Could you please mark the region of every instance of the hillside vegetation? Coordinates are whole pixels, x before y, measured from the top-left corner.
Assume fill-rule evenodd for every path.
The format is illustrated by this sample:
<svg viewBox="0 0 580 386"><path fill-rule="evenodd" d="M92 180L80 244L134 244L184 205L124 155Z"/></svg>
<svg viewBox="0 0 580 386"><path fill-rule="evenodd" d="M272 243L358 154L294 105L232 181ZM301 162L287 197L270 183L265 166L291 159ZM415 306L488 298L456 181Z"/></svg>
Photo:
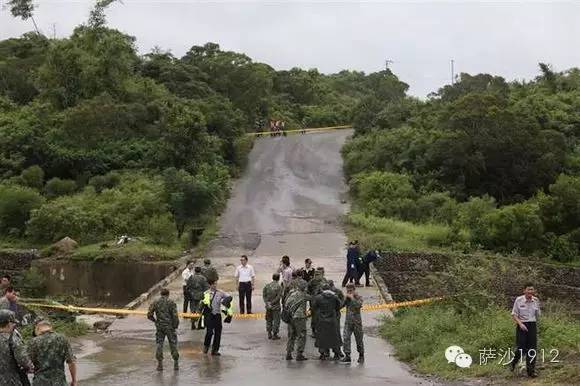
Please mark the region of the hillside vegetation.
<svg viewBox="0 0 580 386"><path fill-rule="evenodd" d="M482 249L498 252L537 256L557 261L578 263L580 258L580 98L580 70L576 68L559 73L540 63L540 75L531 82L508 82L498 76L461 74L456 84L444 86L425 101L402 95L387 98L377 95L367 96L354 112L356 135L343 149L346 173L355 203L353 221L359 224L376 222L378 227L387 218L418 224L440 224L449 230L438 246L467 251Z"/></svg>
<svg viewBox="0 0 580 386"><path fill-rule="evenodd" d="M50 39L36 32L0 42L0 231L3 245L46 245L68 235L82 244L100 243L124 234L141 237L149 243L171 245L194 228L203 228L220 212L227 198L231 178L237 176L243 167L252 144L246 132L267 128L269 119L284 120L287 127L335 125L352 122L354 108L366 95L396 93L401 97L407 87L388 72L368 74L350 71L325 76L314 69L275 70L266 64L256 62L244 54L222 50L217 44L194 45L182 58L158 48L143 55L137 52L134 38L106 26L104 9L112 1L99 1L86 24L77 27L69 38ZM29 1L14 1L12 11L15 16L30 19L33 9Z"/></svg>

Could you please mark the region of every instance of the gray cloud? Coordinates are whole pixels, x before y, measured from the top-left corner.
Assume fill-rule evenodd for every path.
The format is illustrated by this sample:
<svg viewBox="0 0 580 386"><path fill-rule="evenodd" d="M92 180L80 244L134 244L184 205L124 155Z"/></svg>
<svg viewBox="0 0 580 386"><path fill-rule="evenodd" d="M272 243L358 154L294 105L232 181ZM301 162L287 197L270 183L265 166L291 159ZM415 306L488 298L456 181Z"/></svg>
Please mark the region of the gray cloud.
<svg viewBox="0 0 580 386"><path fill-rule="evenodd" d="M457 72L487 72L504 76L509 79L533 78L537 73L537 62L550 62L558 71L580 65L580 22L580 2L498 3L465 1L461 2L257 2L232 1L228 2L123 0L123 4L114 4L107 12L109 25L137 37L138 48L144 53L156 46L170 50L177 56L182 55L193 45L211 41L219 43L222 48L246 53L255 60L265 62L280 70L293 67L316 68L323 72L334 72L344 69L375 71L382 69L387 58L394 61L390 68L410 85L412 95L424 96L450 81L449 59L454 58ZM43 33L52 34L54 24L59 37L68 35L76 25L86 20L93 1L39 0L36 18ZM4 8L0 14L0 39L17 36L31 29L31 23L13 19Z"/></svg>

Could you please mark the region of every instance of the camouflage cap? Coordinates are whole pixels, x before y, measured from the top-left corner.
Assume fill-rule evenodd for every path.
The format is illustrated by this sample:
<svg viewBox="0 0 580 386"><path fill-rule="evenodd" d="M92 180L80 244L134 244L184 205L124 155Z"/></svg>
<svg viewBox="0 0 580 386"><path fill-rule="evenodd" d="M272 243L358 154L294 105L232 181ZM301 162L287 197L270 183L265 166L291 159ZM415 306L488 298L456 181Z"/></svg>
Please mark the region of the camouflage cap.
<svg viewBox="0 0 580 386"><path fill-rule="evenodd" d="M7 322L16 323L16 318L14 312L13 312L9 310L0 310L0 324L9 323Z"/></svg>

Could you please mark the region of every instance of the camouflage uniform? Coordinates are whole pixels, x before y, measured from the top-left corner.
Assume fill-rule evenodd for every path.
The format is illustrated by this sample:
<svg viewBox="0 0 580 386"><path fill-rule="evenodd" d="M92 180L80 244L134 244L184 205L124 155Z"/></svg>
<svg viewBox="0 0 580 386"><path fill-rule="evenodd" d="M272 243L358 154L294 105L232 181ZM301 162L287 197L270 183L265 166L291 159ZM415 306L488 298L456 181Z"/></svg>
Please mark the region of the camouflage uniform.
<svg viewBox="0 0 580 386"><path fill-rule="evenodd" d="M272 281L263 288L263 298L266 310L266 326L269 337L278 335L280 323L281 303L283 288L277 281Z"/></svg>
<svg viewBox="0 0 580 386"><path fill-rule="evenodd" d="M296 341L296 351L299 356L303 355L306 341L306 321L307 317L306 310L307 302L311 299L303 290L294 290L285 301L284 308L292 310L296 308L292 315L292 319L288 325L287 355L290 356L294 350L295 343Z"/></svg>
<svg viewBox="0 0 580 386"><path fill-rule="evenodd" d="M156 343L157 347L156 352L156 358L159 362L163 362L163 345L166 336L169 343L172 358L177 362L179 358L179 354L177 348L177 337L176 330L179 325L179 321L177 313L177 307L175 302L171 300L166 296L162 296L150 305L147 316L149 320L155 322L156 328Z"/></svg>
<svg viewBox="0 0 580 386"><path fill-rule="evenodd" d="M15 362L16 361L20 367L25 369L32 368L32 364L29 358L24 344L18 334L14 333L2 332L0 335L0 385L5 386L21 386L22 384L20 380L18 369ZM15 360L13 359L10 348L10 338L12 334L12 344Z"/></svg>
<svg viewBox="0 0 580 386"><path fill-rule="evenodd" d="M202 275L205 276L208 282L214 280L212 281L217 281L219 278L219 276L216 268L210 264L207 264L202 267Z"/></svg>
<svg viewBox="0 0 580 386"><path fill-rule="evenodd" d="M197 313L201 312L201 302L203 299L205 291L209 289L209 285L207 280L205 276L198 273L194 273L194 275L190 276L187 281L186 288L188 295L191 300L191 313ZM196 323L199 319L192 319L192 329L194 329Z"/></svg>
<svg viewBox="0 0 580 386"><path fill-rule="evenodd" d="M28 350L35 369L35 373L33 381L33 386L67 386L67 384L64 368L64 362L74 362L76 359L72 351L70 344L66 338L62 335L53 331L48 331L32 339L29 345Z"/></svg>
<svg viewBox="0 0 580 386"><path fill-rule="evenodd" d="M283 287L283 299L285 300L293 290L294 290L300 287L298 286L304 286L301 288L306 288L308 284L302 277L295 277L289 282L287 286Z"/></svg>
<svg viewBox="0 0 580 386"><path fill-rule="evenodd" d="M357 348L359 355L364 356L363 329L361 315L361 308L363 304L363 300L361 296L356 293L352 299L346 298L345 302L346 310L346 315L344 327L343 343L344 351L347 356L350 356L351 350L351 336L354 332Z"/></svg>

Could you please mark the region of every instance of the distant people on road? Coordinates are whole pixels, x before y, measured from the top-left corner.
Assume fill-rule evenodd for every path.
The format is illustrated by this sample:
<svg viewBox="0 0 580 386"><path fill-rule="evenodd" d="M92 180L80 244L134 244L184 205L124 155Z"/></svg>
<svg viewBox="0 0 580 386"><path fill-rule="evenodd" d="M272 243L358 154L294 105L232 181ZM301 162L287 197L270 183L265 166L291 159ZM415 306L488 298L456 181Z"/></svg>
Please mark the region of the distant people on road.
<svg viewBox="0 0 580 386"><path fill-rule="evenodd" d="M16 314L18 310L18 305L17 303L18 299L17 294L15 290L12 286L7 286L4 291L4 296L0 297L0 310L4 309L12 311Z"/></svg>
<svg viewBox="0 0 580 386"><path fill-rule="evenodd" d="M179 355L177 347L177 337L176 330L179 325L179 320L177 312L177 306L175 302L169 298L170 291L165 288L161 290L160 297L151 304L148 311L147 318L156 324L156 358L158 363L157 370L162 372L163 368L163 347L165 338L167 338L174 363L174 369L179 370Z"/></svg>
<svg viewBox="0 0 580 386"><path fill-rule="evenodd" d="M315 269L312 264L312 260L310 258L306 258L304 267L302 270L302 278L306 281L308 282L314 277Z"/></svg>
<svg viewBox="0 0 580 386"><path fill-rule="evenodd" d="M77 379L76 358L73 353L70 343L62 334L56 333L53 329L52 324L47 320L40 320L35 325L35 336L31 341L28 347L29 355L34 367L34 376L32 385L37 386L47 385L56 386L64 386L68 385L65 373L64 365L67 364L71 378L70 386L77 386Z"/></svg>
<svg viewBox="0 0 580 386"><path fill-rule="evenodd" d="M514 371L517 364L520 360L522 356L525 357L527 375L532 378L537 376L535 371L535 367L537 348L537 322L541 313L539 300L535 295L535 289L533 283L526 283L522 295L515 299L511 314L516 326L516 346L515 355L511 363L511 370Z"/></svg>
<svg viewBox="0 0 580 386"><path fill-rule="evenodd" d="M209 258L205 258L204 261L204 265L202 269L202 273L206 278L208 281L217 281L219 280L219 276L217 270L212 264L211 260Z"/></svg>
<svg viewBox="0 0 580 386"><path fill-rule="evenodd" d="M356 293L356 286L350 282L346 287L346 293L344 305L346 308L346 313L343 336L343 345L345 357L340 361L343 363L351 363L351 337L354 333L358 355L359 353L358 363L364 363L364 353L363 330L361 314L361 310L363 303L363 298Z"/></svg>
<svg viewBox="0 0 580 386"><path fill-rule="evenodd" d="M359 259L360 252L358 246L357 242L350 242L347 248L346 263L346 272L342 282L343 289L347 283L354 283L359 286L359 270L358 268L360 264Z"/></svg>
<svg viewBox="0 0 580 386"><path fill-rule="evenodd" d="M287 287L292 279L293 268L291 267L290 258L289 256L285 255L284 255L281 260L280 267L278 268L278 272L281 276L282 284L285 287Z"/></svg>
<svg viewBox="0 0 580 386"><path fill-rule="evenodd" d="M281 304L283 292L283 289L279 282L281 276L277 273L272 274L272 282L268 283L263 289L262 293L266 311L265 320L266 318L266 328L268 336L268 339L276 340L280 339L279 335Z"/></svg>
<svg viewBox="0 0 580 386"><path fill-rule="evenodd" d="M233 317L232 296L217 288L217 281L209 280L209 289L204 293L204 297L202 301L203 309L204 322L206 329L203 352L208 353L211 345L211 355L216 356L220 356L219 350L221 345L222 323L222 314L226 315L225 322L229 323Z"/></svg>
<svg viewBox="0 0 580 386"><path fill-rule="evenodd" d="M19 386L24 384L20 381L25 379L28 383L27 372L32 372L33 366L27 352L26 347L19 334L15 333L15 329L17 322L14 312L4 309L0 310L0 385L8 385Z"/></svg>
<svg viewBox="0 0 580 386"><path fill-rule="evenodd" d="M284 308L290 316L290 320L288 324L288 336L286 360L292 360L295 346L296 348L296 361L304 361L308 359L304 356L304 352L306 341L306 326L307 312L306 310L310 297L306 292L304 285L300 285L290 293L284 304Z"/></svg>
<svg viewBox="0 0 580 386"><path fill-rule="evenodd" d="M238 282L239 304L240 313L243 314L247 311L248 314L252 314L252 292L254 288L255 274L254 267L248 264L248 258L246 255L242 255L240 259L241 264L236 269L234 275Z"/></svg>
<svg viewBox="0 0 580 386"><path fill-rule="evenodd" d="M192 301L186 288L188 279L193 275L194 271L194 263L189 259L186 264L186 268L182 272L182 278L183 298L184 296L183 305L183 311L185 314L188 310L188 307L191 307L191 301Z"/></svg>
<svg viewBox="0 0 580 386"><path fill-rule="evenodd" d="M316 314L316 338L315 345L318 349L320 354L320 360L326 360L330 358L330 349L334 354L333 360L339 360L342 356L340 336L340 329L337 325L338 315L342 306L341 302L336 295L331 289L329 284L325 283L322 287L322 291L312 299L311 306L311 311Z"/></svg>
<svg viewBox="0 0 580 386"><path fill-rule="evenodd" d="M191 301L191 307L190 309L192 313L201 313L201 303L203 299L204 293L209 289L209 285L207 279L202 274L202 267L194 267L194 274L188 278L186 286L186 290ZM203 329L203 324L201 318L192 318L191 323L191 329Z"/></svg>

